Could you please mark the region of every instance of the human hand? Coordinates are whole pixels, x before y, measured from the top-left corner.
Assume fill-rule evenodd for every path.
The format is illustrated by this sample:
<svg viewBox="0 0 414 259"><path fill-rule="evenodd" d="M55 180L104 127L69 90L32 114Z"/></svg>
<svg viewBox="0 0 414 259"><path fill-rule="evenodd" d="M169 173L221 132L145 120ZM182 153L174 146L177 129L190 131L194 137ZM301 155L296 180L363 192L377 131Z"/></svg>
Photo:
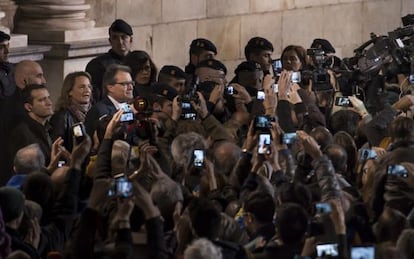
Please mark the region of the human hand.
<svg viewBox="0 0 414 259"><path fill-rule="evenodd" d="M76 140L73 147L71 157L72 158L70 162L71 167L77 169L77 170L81 170L83 162L84 162L86 158L89 154L91 150L92 144L90 137L86 134L82 141L76 144Z"/></svg>
<svg viewBox="0 0 414 259"><path fill-rule="evenodd" d="M92 189L88 200L88 204L87 206L92 209L99 212L102 205L105 204L108 199L108 192L112 182L112 179L108 178L99 178L101 179L96 179L94 180Z"/></svg>
<svg viewBox="0 0 414 259"><path fill-rule="evenodd" d="M251 120L247 134L246 139L244 143L243 148L244 149L249 152L253 152L254 147L256 146L257 138L257 137L254 131L254 120L255 119Z"/></svg>
<svg viewBox="0 0 414 259"><path fill-rule="evenodd" d="M160 212L159 210L154 204L149 193L137 182L133 181L134 196L135 200L135 204L143 210L146 219L154 218L155 217L160 216Z"/></svg>
<svg viewBox="0 0 414 259"><path fill-rule="evenodd" d="M178 100L178 96L177 96L173 99L172 108L172 120L177 121L180 119L182 111L181 103Z"/></svg>
<svg viewBox="0 0 414 259"><path fill-rule="evenodd" d="M50 162L47 168L47 169L50 174L52 173L58 168L58 164L61 158L64 158L69 164L71 161L71 155L66 149L63 145L64 141L61 137L58 137L53 143L51 149L51 157Z"/></svg>
<svg viewBox="0 0 414 259"><path fill-rule="evenodd" d="M363 102L355 96L350 96L348 97L351 103L353 108L350 109L352 109L356 112L360 114L361 118L362 117L368 114L368 112Z"/></svg>
<svg viewBox="0 0 414 259"><path fill-rule="evenodd" d="M247 104L251 102L252 100L251 96L250 95L247 91L246 88L236 83L232 83L233 88L238 92L233 95L234 99L235 97L236 102L238 101L244 104Z"/></svg>
<svg viewBox="0 0 414 259"><path fill-rule="evenodd" d="M308 154L313 158L313 160L319 159L323 155L318 144L314 138L306 133L305 131L297 131L297 136L301 143L304 148L304 151Z"/></svg>
<svg viewBox="0 0 414 259"><path fill-rule="evenodd" d="M193 107L198 114L201 118L201 119L205 119L208 115L209 113L207 107L206 102L203 95L199 92L197 92L199 99L197 103L193 101L191 101L191 103Z"/></svg>
<svg viewBox="0 0 414 259"><path fill-rule="evenodd" d="M120 120L122 115L124 111L123 109L119 109L113 116L106 128L104 136L104 139L112 139L112 137L120 124Z"/></svg>
<svg viewBox="0 0 414 259"><path fill-rule="evenodd" d="M314 253L316 246L316 238L314 237L309 237L305 239L305 241L304 245L302 249L301 256L306 256L310 257Z"/></svg>
<svg viewBox="0 0 414 259"><path fill-rule="evenodd" d="M224 89L225 89L224 85L220 84L215 84L215 86L211 92L210 94L209 101L215 105L223 98Z"/></svg>
<svg viewBox="0 0 414 259"><path fill-rule="evenodd" d="M117 202L117 206L115 215L113 219L112 220L113 223L124 222L129 222L129 217L130 219L132 211L134 208L134 201L130 198L118 198L116 204Z"/></svg>
<svg viewBox="0 0 414 259"><path fill-rule="evenodd" d="M291 76L292 72L285 70L283 70L279 78L278 85L279 89L278 94L280 100L288 100L290 91L291 80Z"/></svg>
<svg viewBox="0 0 414 259"><path fill-rule="evenodd" d="M289 102L293 104L301 103L302 101L302 100L298 92L298 91L300 88L300 86L298 84L294 83L291 86L291 92L289 96Z"/></svg>
<svg viewBox="0 0 414 259"><path fill-rule="evenodd" d="M30 219L30 226L24 240L25 240L25 242L31 245L36 249L38 248L40 242L41 228L39 224L39 222L37 218L32 218L34 219Z"/></svg>
<svg viewBox="0 0 414 259"><path fill-rule="evenodd" d="M411 95L406 95L401 98L395 103L392 106L393 108L399 110L406 111L411 108L410 107L414 105L414 95L410 94Z"/></svg>
<svg viewBox="0 0 414 259"><path fill-rule="evenodd" d="M334 224L336 234L341 234L345 235L346 233L345 216L343 208L340 200L336 199L332 199L328 201L330 205L332 210L330 214L331 219Z"/></svg>

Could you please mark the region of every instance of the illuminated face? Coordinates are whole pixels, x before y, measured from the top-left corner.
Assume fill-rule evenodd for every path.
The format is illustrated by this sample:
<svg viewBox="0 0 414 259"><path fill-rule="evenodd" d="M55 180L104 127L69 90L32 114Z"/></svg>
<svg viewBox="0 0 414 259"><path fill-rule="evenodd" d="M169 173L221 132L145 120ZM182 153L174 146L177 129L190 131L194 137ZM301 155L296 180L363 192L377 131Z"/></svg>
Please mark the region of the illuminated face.
<svg viewBox="0 0 414 259"><path fill-rule="evenodd" d="M143 70L138 71L136 75L135 76L135 82L140 85L145 85L149 84L151 76L151 69L150 62L151 61L147 60L142 69Z"/></svg>
<svg viewBox="0 0 414 259"><path fill-rule="evenodd" d="M47 118L53 114L53 110L52 103L49 92L46 88L42 88L40 89L36 89L31 92L31 96L33 100L32 104L26 103L25 106L28 111L30 116L35 119L38 118L42 119L46 119Z"/></svg>
<svg viewBox="0 0 414 259"><path fill-rule="evenodd" d="M122 56L126 56L130 50L131 49L132 41L132 36L130 36L124 33L120 32L110 31L110 36L109 41L111 45L112 49L117 55Z"/></svg>
<svg viewBox="0 0 414 259"><path fill-rule="evenodd" d="M302 67L302 64L297 54L294 50L289 50L291 51L287 51L282 58L282 64L283 68L289 71L293 71L295 72L299 71Z"/></svg>
<svg viewBox="0 0 414 259"><path fill-rule="evenodd" d="M271 69L272 57L271 59L272 51L268 50L263 50L257 55L251 55L251 60L256 62L260 64L263 71L268 71Z"/></svg>
<svg viewBox="0 0 414 259"><path fill-rule="evenodd" d="M91 100L92 87L89 78L85 76L79 76L75 78L75 80L74 84L69 94L69 95L74 102L80 104L89 104Z"/></svg>
<svg viewBox="0 0 414 259"><path fill-rule="evenodd" d="M133 99L133 91L134 83L132 80L130 73L123 71L118 71L115 77L115 81L114 83L107 86L108 88L108 94L117 101L121 103L123 102L127 102Z"/></svg>

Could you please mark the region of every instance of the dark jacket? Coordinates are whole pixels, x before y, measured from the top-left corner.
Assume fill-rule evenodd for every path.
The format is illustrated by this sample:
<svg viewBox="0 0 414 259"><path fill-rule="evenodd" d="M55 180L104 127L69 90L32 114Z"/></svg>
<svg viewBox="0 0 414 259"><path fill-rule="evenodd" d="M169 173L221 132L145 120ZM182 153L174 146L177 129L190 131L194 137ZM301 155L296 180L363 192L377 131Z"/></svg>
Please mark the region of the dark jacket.
<svg viewBox="0 0 414 259"><path fill-rule="evenodd" d="M26 115L24 108L20 89L17 87L12 96L5 97L5 98L0 100L0 116L1 120L0 125L0 143L2 144L2 148L0 148L0 157L5 158L0 160L0 171L2 172L0 176L0 185L4 185L11 176L12 175L13 159L9 157L8 147L7 147L10 137L12 131L23 119Z"/></svg>
<svg viewBox="0 0 414 259"><path fill-rule="evenodd" d="M90 74L92 79L91 83L93 87L92 93L93 95L93 99L94 103L98 102L104 97L102 93L102 84L103 76L107 67L113 64L122 64L123 57L118 55L111 50L106 53L99 56L91 60L86 66L85 71Z"/></svg>
<svg viewBox="0 0 414 259"><path fill-rule="evenodd" d="M414 144L400 143L400 145L386 154L379 160L379 164L377 167L377 174L374 181L374 186L372 208L376 218L380 215L385 205L398 210L407 216L414 204L413 179L413 172L408 170L408 177L396 176L389 176L387 173L387 166L389 165L414 163Z"/></svg>
<svg viewBox="0 0 414 259"><path fill-rule="evenodd" d="M99 118L104 115L113 115L117 110L115 106L108 97L109 96L105 96L103 99L91 107L91 108L88 112L85 119L85 126L87 134L92 138L93 134L97 127L98 126Z"/></svg>
<svg viewBox="0 0 414 259"><path fill-rule="evenodd" d="M18 150L30 144L38 143L45 157L46 164L50 163L51 143L51 139L49 134L49 130L48 123L44 126L37 122L27 115L26 115L24 119L13 131L10 136L9 141L9 159L13 159L10 161L13 161L14 157Z"/></svg>
<svg viewBox="0 0 414 259"><path fill-rule="evenodd" d="M54 113L50 120L51 130L50 132L51 134L52 141L54 141L59 137L63 137L61 138L65 141L64 142L63 144L70 153L72 151L73 143L73 135L71 130L71 126L74 124L79 122L72 114L69 110L65 109L62 109Z"/></svg>
<svg viewBox="0 0 414 259"><path fill-rule="evenodd" d="M36 249L31 245L25 242L24 243L24 238L17 230L13 229L10 228L6 226L6 231L9 235L11 239L11 247L12 251L20 250L26 253L33 259L40 258L38 253Z"/></svg>
<svg viewBox="0 0 414 259"><path fill-rule="evenodd" d="M69 170L62 189L58 197L51 210L51 212L43 216L42 221L47 223L41 225L41 237L38 250L44 259L50 251L58 251L63 252L64 246L67 241L72 230L73 224L75 219L78 218L77 211L79 199L78 195L80 187L80 183L83 172L82 172L72 168Z"/></svg>

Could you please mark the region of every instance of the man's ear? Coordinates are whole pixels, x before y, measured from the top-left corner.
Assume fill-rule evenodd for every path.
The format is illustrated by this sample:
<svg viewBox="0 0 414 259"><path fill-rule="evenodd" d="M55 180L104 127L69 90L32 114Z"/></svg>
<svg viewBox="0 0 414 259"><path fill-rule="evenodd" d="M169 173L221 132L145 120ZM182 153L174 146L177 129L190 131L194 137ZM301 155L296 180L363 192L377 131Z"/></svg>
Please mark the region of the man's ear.
<svg viewBox="0 0 414 259"><path fill-rule="evenodd" d="M24 107L27 112L31 112L32 110L32 105L29 103L24 103Z"/></svg>

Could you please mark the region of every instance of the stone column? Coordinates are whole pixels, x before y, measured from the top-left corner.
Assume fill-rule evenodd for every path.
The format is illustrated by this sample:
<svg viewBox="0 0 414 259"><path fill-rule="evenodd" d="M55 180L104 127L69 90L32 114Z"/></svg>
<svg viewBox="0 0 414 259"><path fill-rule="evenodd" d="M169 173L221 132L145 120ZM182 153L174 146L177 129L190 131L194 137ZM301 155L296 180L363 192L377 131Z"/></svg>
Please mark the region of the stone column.
<svg viewBox="0 0 414 259"><path fill-rule="evenodd" d="M109 47L107 27L95 28L95 21L87 17L86 13L90 8L90 4L85 4L85 0L15 0L18 7L16 14L14 32L28 34L29 44L33 44L51 47L49 51L45 53L44 58L40 63L45 73L47 83L52 100L56 101L61 92L61 88L64 77L71 72L84 70L87 63L94 57L108 51Z"/></svg>
<svg viewBox="0 0 414 259"><path fill-rule="evenodd" d="M9 31L13 29L13 23L16 10L17 7L13 1L9 0L0 0L0 10L5 13L5 14L6 15L1 17L4 18L1 23L3 25L7 28L8 28L8 32Z"/></svg>
<svg viewBox="0 0 414 259"><path fill-rule="evenodd" d="M44 34L38 32L51 32L71 30L77 30L93 28L96 22L86 17L86 11L90 9L90 5L85 4L85 0L16 0L18 8L16 15L14 31L20 33L24 33L29 35L29 41L35 40L44 40ZM41 38L36 37L40 34Z"/></svg>

